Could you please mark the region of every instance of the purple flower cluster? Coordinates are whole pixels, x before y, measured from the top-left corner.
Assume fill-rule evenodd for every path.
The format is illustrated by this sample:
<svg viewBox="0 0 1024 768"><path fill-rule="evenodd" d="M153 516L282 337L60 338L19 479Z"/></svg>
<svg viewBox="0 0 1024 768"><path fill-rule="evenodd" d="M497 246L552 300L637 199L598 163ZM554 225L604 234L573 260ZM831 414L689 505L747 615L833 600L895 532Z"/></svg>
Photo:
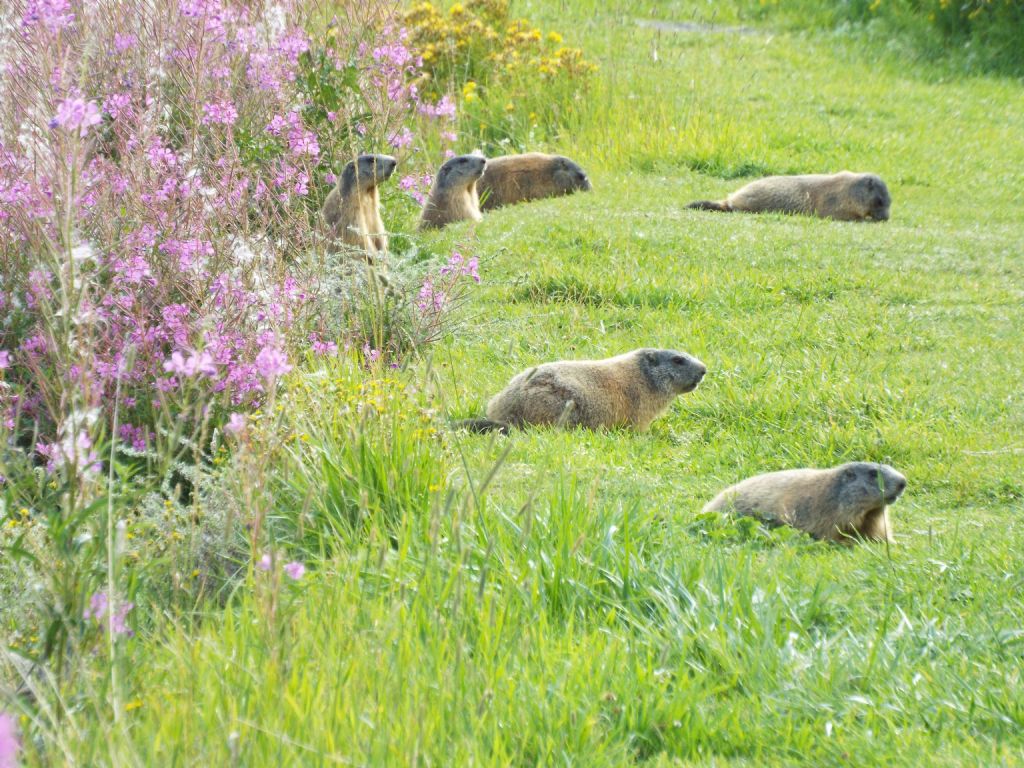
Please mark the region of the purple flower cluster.
<svg viewBox="0 0 1024 768"><path fill-rule="evenodd" d="M298 561L291 561L283 566L282 570L291 580L296 581L300 580L306 573L306 568L304 564ZM257 570L265 572L269 572L273 566L273 557L268 553L264 553L254 564Z"/></svg>
<svg viewBox="0 0 1024 768"><path fill-rule="evenodd" d="M18 755L21 748L15 716L0 711L0 768L17 768L18 762Z"/></svg>
<svg viewBox="0 0 1024 768"><path fill-rule="evenodd" d="M91 127L103 121L98 107L94 101L86 101L80 98L64 99L58 106L57 112L50 122L50 128L61 128L70 132L78 130L80 137L85 137Z"/></svg>
<svg viewBox="0 0 1024 768"><path fill-rule="evenodd" d="M22 21L23 26L30 27L37 24L42 24L50 33L56 33L71 25L75 19L75 15L70 12L70 3L66 0L29 0Z"/></svg>
<svg viewBox="0 0 1024 768"><path fill-rule="evenodd" d="M6 73L17 73L20 85L0 102L0 257L5 265L0 289L0 418L9 429L18 417L27 428L39 429L37 451L53 472L68 467L89 472L96 464L89 430L63 430L64 415L51 409L74 392L76 407L100 408L108 421L115 388L122 392L118 438L137 450L145 446L159 413L208 401L233 410L259 404L273 381L290 370L289 358L309 344L310 322L317 328L314 303L315 277L288 267L316 243L305 198L322 154L318 135L293 105L303 102L296 83L300 57L310 46L292 2L267 7L216 0L173 0L167 13L175 25L128 29L132 1L117 18L66 0L29 0L17 31L20 45L7 45ZM239 125L265 125L279 144L260 155L223 139L224 129Z"/></svg>
<svg viewBox="0 0 1024 768"><path fill-rule="evenodd" d="M230 126L234 124L238 117L238 113L233 103L229 100L225 99L220 101L209 103L204 105L204 115L201 122L206 125L219 124Z"/></svg>
<svg viewBox="0 0 1024 768"><path fill-rule="evenodd" d="M440 268L439 273L443 276L453 275L456 276L469 276L475 283L480 284L480 278L478 270L479 265L477 257L472 257L467 260L460 252L453 251L448 263Z"/></svg>
<svg viewBox="0 0 1024 768"><path fill-rule="evenodd" d="M89 604L83 613L83 620L92 620L99 624L107 625L109 606L109 599L106 591L98 591L90 597ZM134 635L134 631L127 625L127 615L135 607L133 602L122 602L118 604L116 612L109 617L109 625L114 635L123 635L130 637Z"/></svg>
<svg viewBox="0 0 1024 768"><path fill-rule="evenodd" d="M398 183L399 189L408 193L413 197L420 206L425 205L427 199L433 182L433 176L428 173L424 174L410 174L400 179Z"/></svg>
<svg viewBox="0 0 1024 768"><path fill-rule="evenodd" d="M322 280L300 267L321 243L311 222L311 185L326 174L343 138L407 148L431 120L450 146L456 106L450 97L424 104L416 85L423 64L411 50L405 29L386 25L370 38L360 25L336 29L323 53L339 72L356 69L355 102L332 104L326 118L317 117L300 75L314 52L297 3L253 4L222 0L171 0L163 12L174 24L130 25L143 11L144 0L128 0L121 14L104 14L96 4L53 0L27 0L17 29L0 28L5 74L17 74L19 88L6 90L0 104L0 363L0 429L20 426L35 435L36 452L51 472L95 473L99 467L92 440L104 432L137 452L152 443L159 421L197 413L232 414L224 431L241 439L248 409L257 407L303 353L336 354L339 340L324 339L316 295ZM476 263L457 254L420 290L421 311L433 321L450 305L453 280L478 277ZM68 422L61 408L97 409L108 430ZM401 188L422 201L432 181L428 175L403 178ZM115 391L120 408L116 433L111 425Z"/></svg>

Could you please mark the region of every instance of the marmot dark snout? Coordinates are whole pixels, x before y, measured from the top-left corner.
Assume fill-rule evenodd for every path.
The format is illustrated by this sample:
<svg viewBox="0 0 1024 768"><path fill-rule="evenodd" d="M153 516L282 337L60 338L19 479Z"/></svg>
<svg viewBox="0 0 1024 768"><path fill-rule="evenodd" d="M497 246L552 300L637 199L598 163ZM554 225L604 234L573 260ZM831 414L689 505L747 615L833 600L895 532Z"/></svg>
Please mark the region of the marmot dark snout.
<svg viewBox="0 0 1024 768"><path fill-rule="evenodd" d="M646 349L639 350L640 356L639 370L647 376L652 388L658 391L674 394L683 394L695 390L706 374L707 368L703 363L690 355L672 350Z"/></svg>

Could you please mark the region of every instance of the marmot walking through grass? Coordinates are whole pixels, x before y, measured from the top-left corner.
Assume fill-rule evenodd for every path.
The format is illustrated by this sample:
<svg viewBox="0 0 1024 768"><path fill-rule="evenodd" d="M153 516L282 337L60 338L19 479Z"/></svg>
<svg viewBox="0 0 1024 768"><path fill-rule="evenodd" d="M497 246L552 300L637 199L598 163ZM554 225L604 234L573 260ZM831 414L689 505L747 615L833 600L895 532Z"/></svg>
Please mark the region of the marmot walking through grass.
<svg viewBox="0 0 1024 768"><path fill-rule="evenodd" d="M887 507L901 495L906 485L905 477L888 465L865 462L851 462L829 469L799 469L774 472L751 477L724 490L703 508L705 512L723 511L756 517L769 524L780 525L786 524L806 532L816 538L852 545L859 538L878 541L892 541Z"/></svg>
<svg viewBox="0 0 1024 768"><path fill-rule="evenodd" d="M507 430L528 424L596 428L630 427L640 431L646 430L652 420L661 414L677 396L694 390L706 373L706 365L686 353L660 349L640 349L604 360L562 361L543 364L520 373L487 404L487 419L470 419L457 424L475 431Z"/></svg>
<svg viewBox="0 0 1024 768"><path fill-rule="evenodd" d="M478 221L482 219L477 188L477 183L483 174L487 162L485 158L476 154L468 154L454 157L445 162L439 169L419 223L419 229L441 228L450 223L467 219Z"/></svg>
<svg viewBox="0 0 1024 768"><path fill-rule="evenodd" d="M346 164L336 186L327 196L322 211L323 219L330 229L335 241L361 249L370 255L386 252L388 248L386 230L381 217L378 185L389 178L397 168L397 161L392 156L365 154Z"/></svg>
<svg viewBox="0 0 1024 768"><path fill-rule="evenodd" d="M570 194L574 192L591 190L591 184L584 170L576 163L566 157L539 153L525 153L488 159L486 170L478 185L484 211L515 203Z"/></svg>
<svg viewBox="0 0 1024 768"><path fill-rule="evenodd" d="M777 212L812 215L842 221L889 220L891 200L886 184L876 174L844 172L828 175L820 174L789 176L773 176L757 180L732 193L723 201L697 201L689 204L687 208L727 212Z"/></svg>

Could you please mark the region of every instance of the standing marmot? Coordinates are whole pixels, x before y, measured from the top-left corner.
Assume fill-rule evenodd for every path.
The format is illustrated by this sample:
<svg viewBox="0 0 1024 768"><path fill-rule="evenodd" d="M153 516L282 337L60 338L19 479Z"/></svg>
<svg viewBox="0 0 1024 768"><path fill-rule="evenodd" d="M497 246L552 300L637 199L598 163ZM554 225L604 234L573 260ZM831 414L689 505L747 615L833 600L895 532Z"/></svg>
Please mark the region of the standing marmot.
<svg viewBox="0 0 1024 768"><path fill-rule="evenodd" d="M477 182L483 174L487 163L485 158L476 154L468 154L454 157L445 162L439 169L419 223L419 229L441 228L447 224L466 219L470 219L478 221L482 219L477 188Z"/></svg>
<svg viewBox="0 0 1024 768"><path fill-rule="evenodd" d="M704 507L704 511L729 511L758 518L770 524L780 525L787 524L808 533L816 538L851 544L858 538L881 541L891 540L891 531L886 505L894 502L907 486L905 477L888 465L864 462L851 462L829 469L801 469L773 472L749 478L724 490Z"/></svg>
<svg viewBox="0 0 1024 768"><path fill-rule="evenodd" d="M325 222L331 230L335 241L361 249L371 255L388 251L386 230L381 217L378 185L389 178L397 168L397 161L392 156L365 154L346 164L337 185L327 196L322 213Z"/></svg>
<svg viewBox="0 0 1024 768"><path fill-rule="evenodd" d="M584 170L570 159L562 156L537 153L526 153L488 159L486 170L478 185L484 211L515 203L570 194L578 190L591 191L591 184Z"/></svg>
<svg viewBox="0 0 1024 768"><path fill-rule="evenodd" d="M629 426L641 431L666 409L676 396L694 390L706 373L705 365L688 354L671 350L640 349L604 360L562 361L543 364L520 373L487 404L487 419L464 420L460 425L476 431L507 430L511 426L556 424L570 427L581 426L591 428Z"/></svg>
<svg viewBox="0 0 1024 768"><path fill-rule="evenodd" d="M819 174L790 176L773 176L754 181L731 194L723 202L699 201L688 204L688 208L728 212L777 212L812 215L844 221L858 221L865 220L884 221L888 219L891 200L886 184L875 174L843 171L832 175Z"/></svg>

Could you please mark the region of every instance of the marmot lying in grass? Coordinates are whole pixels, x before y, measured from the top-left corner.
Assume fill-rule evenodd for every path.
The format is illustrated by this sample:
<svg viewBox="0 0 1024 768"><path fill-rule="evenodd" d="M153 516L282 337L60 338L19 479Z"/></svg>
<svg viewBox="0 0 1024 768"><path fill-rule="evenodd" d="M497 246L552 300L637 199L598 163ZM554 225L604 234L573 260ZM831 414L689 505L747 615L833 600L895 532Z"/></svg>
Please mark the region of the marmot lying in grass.
<svg viewBox="0 0 1024 768"><path fill-rule="evenodd" d="M365 154L346 164L336 186L327 196L322 213L325 222L331 230L335 241L361 249L370 255L386 252L389 247L386 232L381 216L378 185L389 178L396 169L397 162L392 156Z"/></svg>
<svg viewBox="0 0 1024 768"><path fill-rule="evenodd" d="M481 206L486 211L502 206L526 201L570 194L578 190L590 191L591 184L584 170L570 159L562 156L539 153L526 153L488 159L486 169L478 185L482 201Z"/></svg>
<svg viewBox="0 0 1024 768"><path fill-rule="evenodd" d="M477 183L483 174L487 161L482 156L475 154L455 156L445 162L438 171L428 199L423 209L419 225L420 230L443 227L450 223L466 219L470 219L478 221L482 219L477 188Z"/></svg>
<svg viewBox="0 0 1024 768"><path fill-rule="evenodd" d="M520 373L487 404L487 418L466 420L456 425L480 432L495 430L507 432L510 427L529 424L595 428L629 427L642 431L667 408L676 396L694 390L706 373L705 365L687 353L658 349L640 349L604 360L562 361L543 364Z"/></svg>
<svg viewBox="0 0 1024 768"><path fill-rule="evenodd" d="M852 545L858 538L879 541L892 541L886 504L894 503L906 487L906 479L889 465L863 462L852 462L830 469L800 469L774 472L751 477L724 490L704 507L704 511L723 511L752 516L772 525L788 525L804 531L816 538Z"/></svg>
<svg viewBox="0 0 1024 768"><path fill-rule="evenodd" d="M731 194L723 201L697 201L689 204L687 208L728 212L777 212L812 215L844 221L886 221L889 217L891 200L886 184L876 174L843 172L830 175L773 176L754 181Z"/></svg>

